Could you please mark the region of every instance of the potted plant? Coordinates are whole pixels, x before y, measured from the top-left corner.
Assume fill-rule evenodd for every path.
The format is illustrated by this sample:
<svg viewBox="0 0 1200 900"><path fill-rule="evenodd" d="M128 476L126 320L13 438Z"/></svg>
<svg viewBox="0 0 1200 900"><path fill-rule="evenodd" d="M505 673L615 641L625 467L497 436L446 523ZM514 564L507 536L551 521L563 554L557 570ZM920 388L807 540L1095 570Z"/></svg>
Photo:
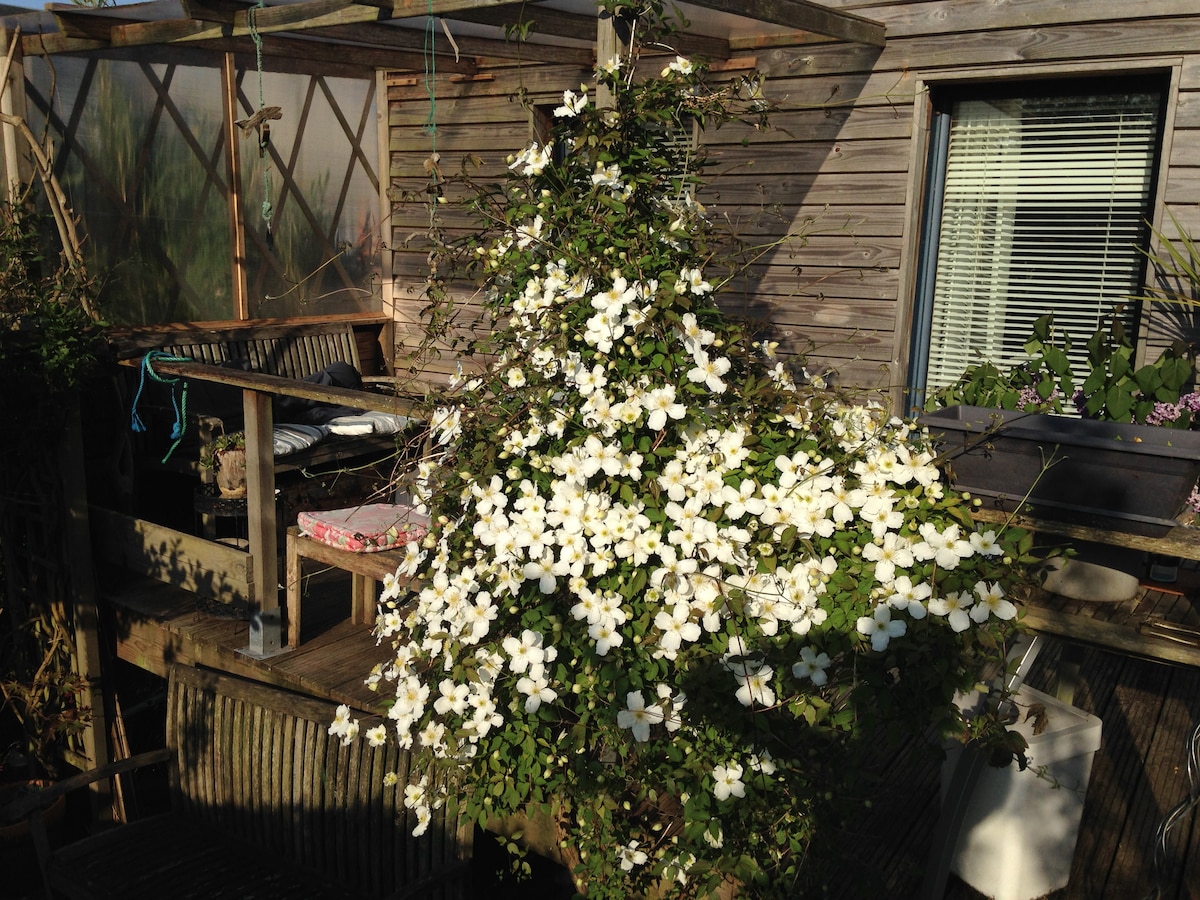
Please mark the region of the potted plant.
<svg viewBox="0 0 1200 900"><path fill-rule="evenodd" d="M245 432L240 431L221 434L204 448L201 458L202 465L212 471L220 496L229 499L244 498L247 492L246 479L246 465Z"/></svg>
<svg viewBox="0 0 1200 900"><path fill-rule="evenodd" d="M395 580L382 593L376 632L395 657L366 676L385 698L389 724L361 735L347 710L330 726L334 734L422 749L423 765L456 773L455 798L479 824L546 817L555 827L553 846L589 898L623 897L658 891L706 897L735 886L753 896L796 896L845 861L842 823L871 802L863 761L890 735L935 733L982 741L1010 758L1022 748L990 704L977 718L966 719L953 699L976 684L984 661L1002 655L1016 624L1015 591L1031 561L1024 532L975 528L969 502L945 487L923 434L870 401L836 394L773 356L771 347L722 314L713 297L737 270L693 193L683 152L660 136L700 117L710 128L738 114L758 123L766 107L757 78L708 82L700 66L680 57L641 66L635 50L602 63L596 79L615 97L610 108L597 108L588 90L564 92L553 147L537 142L511 160L509 184L478 199L489 229L465 248L485 286L496 333L477 349L499 359L430 414L434 455L422 462L417 489L433 525L399 570L423 586L410 603ZM423 830L434 807L446 800L417 767L404 790ZM608 2L613 15L646 4Z"/></svg>
<svg viewBox="0 0 1200 900"><path fill-rule="evenodd" d="M1003 371L987 360L968 368L955 383L934 393L920 422L933 432L957 486L1042 517L1151 535L1165 533L1187 507L1200 473L1200 433L1189 430L1200 409L1200 395L1189 389L1194 376L1195 352L1181 341L1166 349L1156 361L1135 369L1132 362L1133 349L1118 320L1097 330L1087 341L1087 372L1078 382L1069 362L1070 341L1056 338L1051 315L1039 318L1025 347L1028 359Z"/></svg>
<svg viewBox="0 0 1200 900"><path fill-rule="evenodd" d="M1078 382L1068 357L1070 341L1055 338L1052 316L1039 318L1025 347L1029 358L1003 371L987 360L968 368L955 383L932 395L927 413L918 420L933 434L953 484L1010 511L1018 510L1045 519L1150 536L1162 535L1194 514L1199 500L1195 489L1200 472L1200 432L1190 430L1200 410L1200 395L1192 390L1196 351L1180 340L1165 350L1155 362L1134 368L1132 347L1118 319L1096 330L1087 342L1087 371ZM1068 543L1073 554L1053 560L1043 587L1050 591L1079 600L1121 602L1134 596L1148 567L1141 552L1077 540ZM1170 576L1170 564L1154 566L1154 577Z"/></svg>

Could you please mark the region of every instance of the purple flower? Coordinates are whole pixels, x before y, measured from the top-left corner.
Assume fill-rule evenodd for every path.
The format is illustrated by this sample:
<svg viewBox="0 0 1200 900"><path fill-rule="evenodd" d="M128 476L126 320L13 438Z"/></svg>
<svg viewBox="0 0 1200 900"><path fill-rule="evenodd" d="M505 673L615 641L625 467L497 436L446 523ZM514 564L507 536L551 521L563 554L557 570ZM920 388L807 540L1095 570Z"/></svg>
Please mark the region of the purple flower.
<svg viewBox="0 0 1200 900"><path fill-rule="evenodd" d="M1180 405L1166 402L1156 402L1152 411L1148 413L1145 419L1145 424L1150 425L1162 425L1177 421L1181 416L1183 411Z"/></svg>

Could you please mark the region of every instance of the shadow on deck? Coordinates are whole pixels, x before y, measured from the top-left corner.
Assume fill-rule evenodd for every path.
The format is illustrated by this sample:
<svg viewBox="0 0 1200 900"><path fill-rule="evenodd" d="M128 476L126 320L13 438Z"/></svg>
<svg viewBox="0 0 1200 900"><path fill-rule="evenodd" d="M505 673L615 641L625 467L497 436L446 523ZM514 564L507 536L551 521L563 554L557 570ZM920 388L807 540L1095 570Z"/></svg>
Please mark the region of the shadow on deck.
<svg viewBox="0 0 1200 900"><path fill-rule="evenodd" d="M1188 741L1200 715L1200 669L1139 659L1090 648L1081 651L1074 703L1103 721L1103 744L1095 757L1068 888L1047 895L1053 900L1200 900L1200 828L1194 811L1180 819L1166 837L1166 866L1155 869L1156 831L1171 808L1189 796ZM365 687L362 680L373 664L387 659L387 647L378 647L368 627L345 621L349 608L348 578L314 575L307 586L304 641L300 647L263 660L247 655L249 619L198 601L194 594L151 580L128 581L106 592L105 610L119 659L151 671L171 660L207 666L339 702L364 711L378 711L378 696ZM879 897L918 899L940 804L940 757L914 745L882 765L883 785L862 827L846 835L847 856L858 860L824 895L845 900L872 900ZM1049 639L1027 681L1032 686L1054 694L1067 644ZM984 896L951 875L941 900L975 900ZM528 897L552 895L527 884Z"/></svg>

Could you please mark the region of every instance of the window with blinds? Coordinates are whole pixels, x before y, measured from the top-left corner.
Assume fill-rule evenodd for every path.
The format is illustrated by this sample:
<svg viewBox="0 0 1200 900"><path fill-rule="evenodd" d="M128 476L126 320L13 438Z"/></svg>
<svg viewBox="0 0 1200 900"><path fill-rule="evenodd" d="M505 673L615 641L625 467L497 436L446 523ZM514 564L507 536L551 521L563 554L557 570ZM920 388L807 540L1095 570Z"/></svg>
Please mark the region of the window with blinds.
<svg viewBox="0 0 1200 900"><path fill-rule="evenodd" d="M1119 307L1130 325L1138 312L1127 298L1140 292L1160 135L1162 93L1142 85L1135 91L1067 92L953 99L936 117L931 163L931 201L926 208L924 256L919 281L914 349L915 391L951 384L966 367L987 358L1003 367L1024 357L1023 346L1037 317L1053 312L1057 330L1071 336L1077 365L1083 369L1085 339Z"/></svg>

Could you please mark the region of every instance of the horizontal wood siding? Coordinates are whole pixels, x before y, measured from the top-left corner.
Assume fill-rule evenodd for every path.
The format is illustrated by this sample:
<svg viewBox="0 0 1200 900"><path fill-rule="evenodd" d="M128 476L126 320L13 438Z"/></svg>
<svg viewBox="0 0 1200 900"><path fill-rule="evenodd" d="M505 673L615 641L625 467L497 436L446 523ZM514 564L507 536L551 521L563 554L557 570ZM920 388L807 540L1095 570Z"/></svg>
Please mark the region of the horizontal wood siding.
<svg viewBox="0 0 1200 900"><path fill-rule="evenodd" d="M775 247L728 287L721 301L730 312L758 318L783 352L809 355L811 370L835 369L842 384L891 389L896 400L908 360L912 275L923 163L917 126L917 95L926 79L1036 77L1099 74L1133 68L1179 66L1179 90L1170 107L1157 222L1170 235L1172 214L1191 233L1200 235L1200 7L1189 0L1159 0L1134 4L1107 1L1061 4L1046 0L948 0L868 3L826 0L826 5L883 22L888 30L884 49L831 41L752 39L733 42L735 67L750 61L767 76L765 92L778 108L765 132L734 124L702 135L711 161L701 200L738 235ZM520 151L532 137L530 115L516 96L522 89L535 104L557 104L562 90L592 79L577 67L544 65L498 70L474 81L438 77L432 107L438 126L436 145L444 172L456 170L466 155L485 179L504 176L506 155ZM400 78L388 88L392 195L421 195L427 183L421 168L435 144L422 129L432 109L425 85ZM401 328L420 328L428 216L419 203L395 202L392 240ZM1150 320L1150 354L1193 321L1194 313L1156 309ZM446 219L455 233L468 233L474 224L457 214ZM463 307L463 333L470 333L477 305Z"/></svg>

